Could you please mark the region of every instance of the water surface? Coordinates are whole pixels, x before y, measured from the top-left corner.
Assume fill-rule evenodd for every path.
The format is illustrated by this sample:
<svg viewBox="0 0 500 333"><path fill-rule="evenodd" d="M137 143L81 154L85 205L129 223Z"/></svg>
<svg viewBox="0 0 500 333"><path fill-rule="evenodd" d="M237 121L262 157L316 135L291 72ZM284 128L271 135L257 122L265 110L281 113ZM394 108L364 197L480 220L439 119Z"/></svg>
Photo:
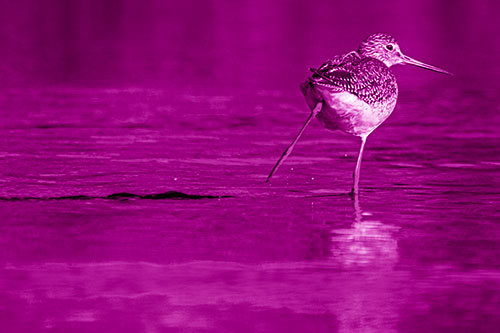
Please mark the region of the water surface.
<svg viewBox="0 0 500 333"><path fill-rule="evenodd" d="M0 92L0 327L2 331L100 332L490 332L500 325L499 129L500 119L495 58L471 52L480 40L496 38L489 29L477 40L460 24L462 39L453 37L448 26L463 21L489 28L494 10L479 12L487 3L464 12L458 6L443 26L428 17L440 17L443 9L429 1L406 19L415 23L428 22L437 32L414 32L401 22L402 8L387 9L389 13L349 31L344 39L326 32L350 26L347 21L316 20L324 12L293 3L226 5L208 1L204 8L144 1L142 7L131 1L117 2L113 24L94 15L103 11L76 1L76 8L54 5L54 11L40 13L38 24L73 13L75 19L14 35L22 44L46 50L34 58L28 51L4 56L9 69L6 86ZM400 84L400 98L394 114L369 137L362 166L361 195L355 200L348 196L359 140L346 134L326 131L315 120L292 154L268 185L263 180L308 115L297 85L311 67L333 54L353 49L364 31L386 28L390 32L400 27L401 45L406 39L410 55L455 72L454 79L411 68L395 68ZM56 44L67 48L45 49L33 41L40 36ZM485 61L483 71L467 63L469 59ZM126 14L140 9L138 18L125 20ZM184 21L177 14L188 11L195 15ZM323 38L324 44L309 39L312 34ZM497 45L484 44L494 55ZM318 8L335 9L320 1ZM98 45L92 40L105 31ZM90 37L80 33L94 27ZM34 8L11 17L28 15ZM448 62L448 54L460 54ZM164 29L169 24L183 29ZM366 17L375 9L369 6Z"/></svg>

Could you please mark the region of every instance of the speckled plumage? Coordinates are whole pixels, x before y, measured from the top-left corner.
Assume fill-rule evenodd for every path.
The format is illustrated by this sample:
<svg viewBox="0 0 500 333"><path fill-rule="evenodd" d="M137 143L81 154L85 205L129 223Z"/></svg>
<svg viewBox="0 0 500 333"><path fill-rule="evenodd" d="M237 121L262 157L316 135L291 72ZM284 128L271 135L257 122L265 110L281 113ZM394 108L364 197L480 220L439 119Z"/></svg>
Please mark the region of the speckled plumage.
<svg viewBox="0 0 500 333"><path fill-rule="evenodd" d="M364 56L354 51L347 54L330 59L317 69L311 69L312 75L301 87L311 109L319 102L326 102L318 117L325 127L333 130L338 129L351 134L360 136L371 132L391 114L396 104L398 93L396 78L387 65L378 59ZM353 94L359 101L365 103L352 104L348 107L341 101L347 97L343 93Z"/></svg>
<svg viewBox="0 0 500 333"><path fill-rule="evenodd" d="M317 69L310 69L313 73L306 81L301 84L301 89L308 105L312 112L293 141L285 150L267 177L266 182L270 179L276 170L290 154L305 129L315 117L329 130L340 130L361 138L361 144L353 175L353 187L351 193L358 193L359 189L360 167L364 148L368 135L387 119L393 111L397 102L398 90L396 79L389 67L399 64L409 64L437 72L451 75L452 74L437 67L420 62L403 54L397 42L392 36L378 33L370 35L360 43L358 50L330 59Z"/></svg>
<svg viewBox="0 0 500 333"><path fill-rule="evenodd" d="M314 73L311 78L314 85L322 85L333 90L340 89L355 95L363 101L371 105L395 101L398 91L395 77L389 68L382 62L376 59L369 57L361 57L357 53L353 52L343 56L337 57L333 60L329 60L316 70L310 69Z"/></svg>

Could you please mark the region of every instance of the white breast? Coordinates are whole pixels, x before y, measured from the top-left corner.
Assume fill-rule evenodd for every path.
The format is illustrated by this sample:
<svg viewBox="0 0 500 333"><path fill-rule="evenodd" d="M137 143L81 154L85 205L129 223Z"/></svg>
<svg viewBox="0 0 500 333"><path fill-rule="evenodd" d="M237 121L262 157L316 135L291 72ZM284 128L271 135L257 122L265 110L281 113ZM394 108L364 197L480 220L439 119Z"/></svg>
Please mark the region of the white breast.
<svg viewBox="0 0 500 333"><path fill-rule="evenodd" d="M341 92L337 93L321 94L325 103L322 110L318 116L318 118L326 128L334 130L337 129L357 136L370 133L385 119L380 119L379 114L372 106L361 100L356 96L347 92Z"/></svg>

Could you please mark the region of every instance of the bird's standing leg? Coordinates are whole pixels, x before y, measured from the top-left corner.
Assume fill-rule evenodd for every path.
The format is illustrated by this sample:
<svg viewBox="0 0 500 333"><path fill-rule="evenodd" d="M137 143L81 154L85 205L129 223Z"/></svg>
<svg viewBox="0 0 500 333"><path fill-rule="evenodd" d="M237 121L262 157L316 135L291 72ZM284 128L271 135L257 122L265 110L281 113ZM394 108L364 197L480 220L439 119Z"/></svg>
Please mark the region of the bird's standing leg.
<svg viewBox="0 0 500 333"><path fill-rule="evenodd" d="M360 170L363 152L366 141L368 134L366 135L362 135L361 138L361 144L360 149L355 168L353 175L353 187L351 191L351 194L358 194L359 192L359 186Z"/></svg>
<svg viewBox="0 0 500 333"><path fill-rule="evenodd" d="M306 127L308 126L312 119L314 119L317 114L321 111L323 104L324 103L320 102L316 104L316 105L309 116L304 124L295 138L292 142L285 150L273 168L266 180L266 182L268 182L278 168L285 160L290 154L292 151L296 143L299 139L303 133Z"/></svg>

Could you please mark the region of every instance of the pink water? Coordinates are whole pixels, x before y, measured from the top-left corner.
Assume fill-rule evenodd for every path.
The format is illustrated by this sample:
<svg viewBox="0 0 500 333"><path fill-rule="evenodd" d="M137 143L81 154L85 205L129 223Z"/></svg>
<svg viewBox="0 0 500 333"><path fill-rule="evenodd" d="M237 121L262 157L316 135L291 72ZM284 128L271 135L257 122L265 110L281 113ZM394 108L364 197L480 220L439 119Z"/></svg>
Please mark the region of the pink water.
<svg viewBox="0 0 500 333"><path fill-rule="evenodd" d="M388 7L379 12L369 4L357 14L368 21L351 23L339 14L330 22L327 14L350 6L318 1L314 7L297 2L222 4L216 1L178 3L115 1L109 7L91 2L55 2L51 6L21 10L12 4L5 15L3 61L7 72L0 95L0 330L4 332L464 332L492 332L500 325L500 196L499 181L500 159L497 44L481 42L494 40L492 5L486 2L453 11L425 2L414 8ZM359 141L348 135L324 130L316 121L305 133L293 153L269 184L263 183L271 167L307 117L307 109L297 87L309 68L331 55L354 49L361 38L375 30L395 34L409 55L455 72L452 78L408 67L394 68L400 83L400 98L393 116L369 137L362 167L360 198L354 202L348 194ZM341 39L331 31L347 31ZM404 23L422 27L420 33ZM472 32L484 29L479 38Z"/></svg>

